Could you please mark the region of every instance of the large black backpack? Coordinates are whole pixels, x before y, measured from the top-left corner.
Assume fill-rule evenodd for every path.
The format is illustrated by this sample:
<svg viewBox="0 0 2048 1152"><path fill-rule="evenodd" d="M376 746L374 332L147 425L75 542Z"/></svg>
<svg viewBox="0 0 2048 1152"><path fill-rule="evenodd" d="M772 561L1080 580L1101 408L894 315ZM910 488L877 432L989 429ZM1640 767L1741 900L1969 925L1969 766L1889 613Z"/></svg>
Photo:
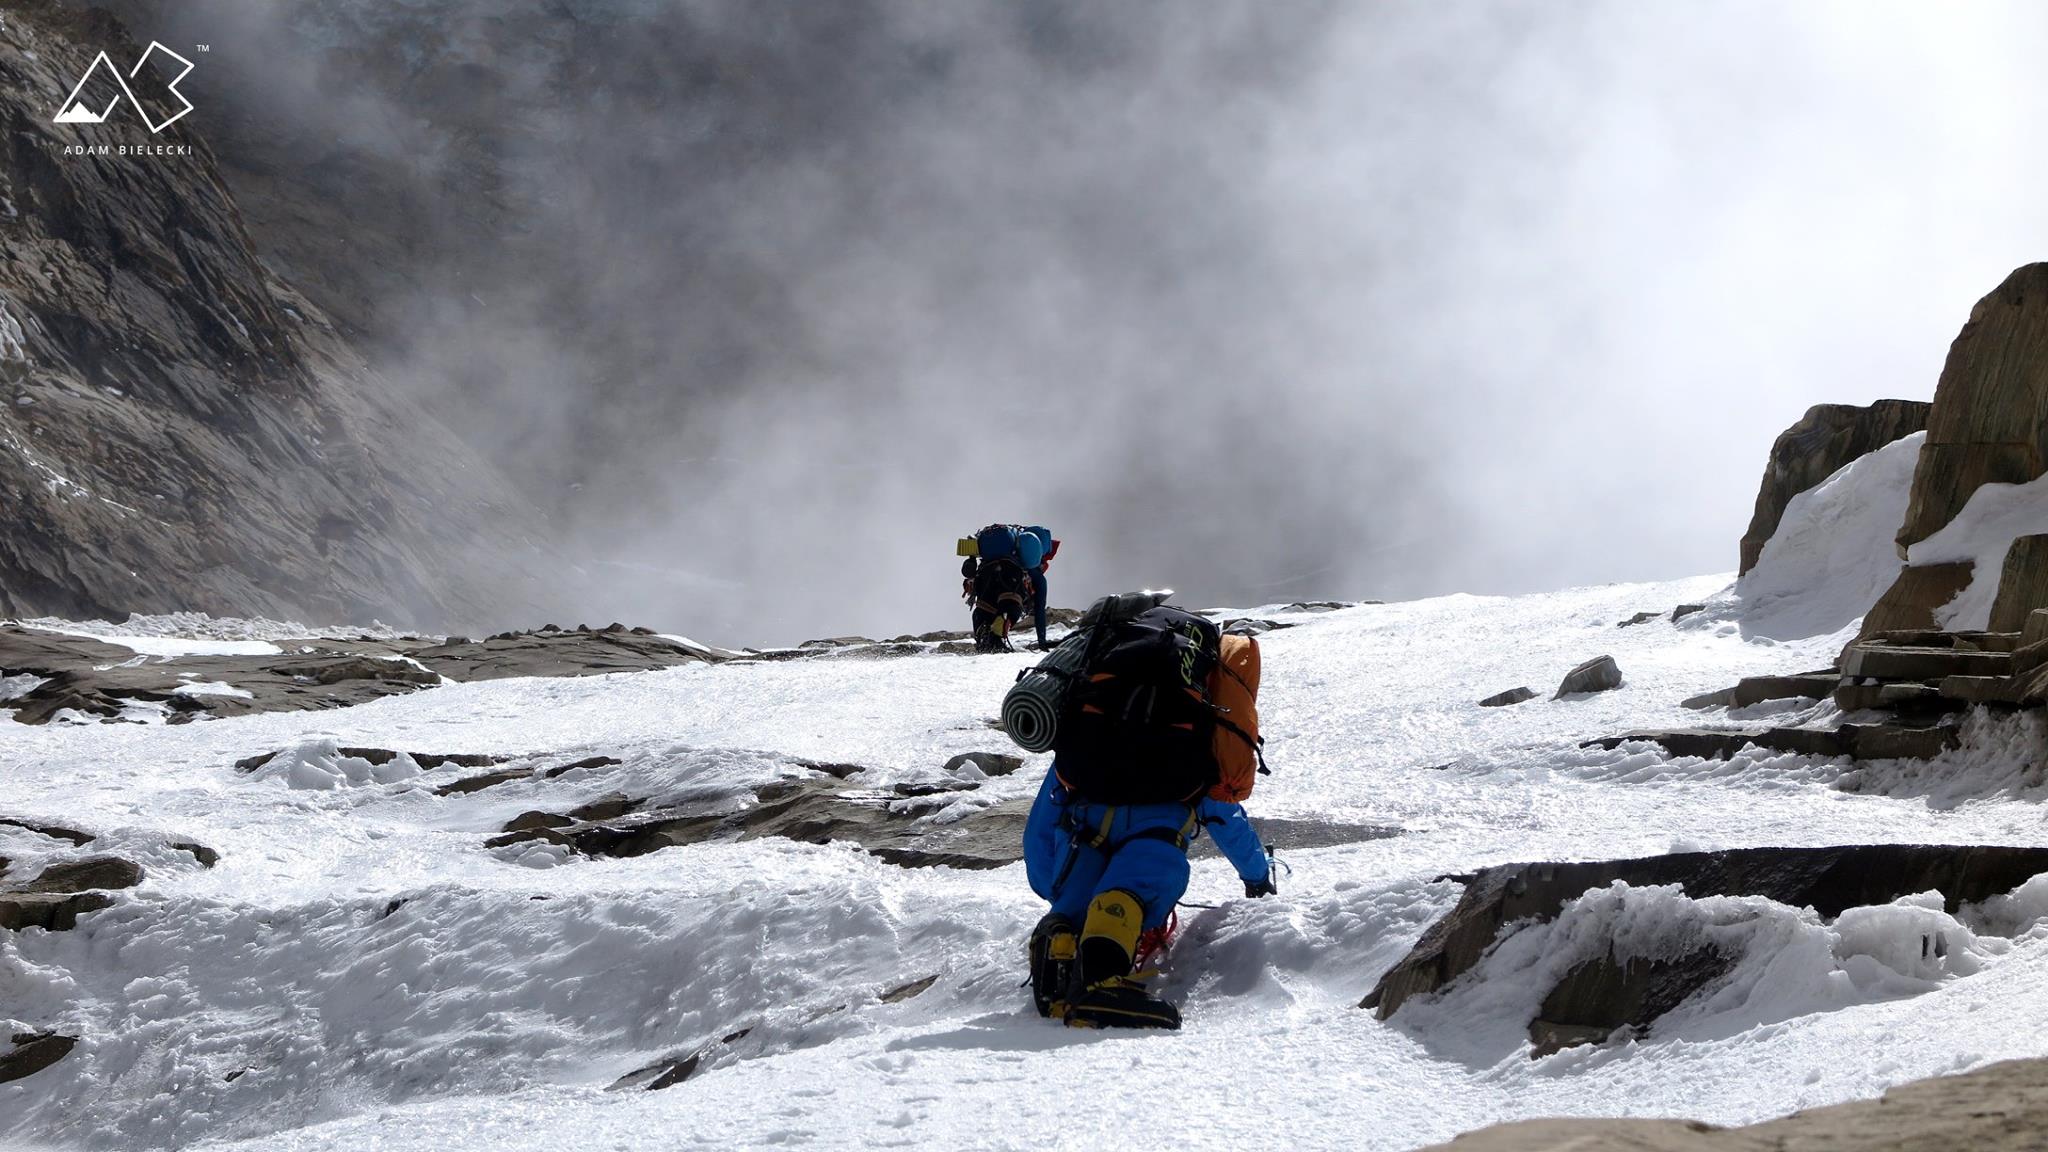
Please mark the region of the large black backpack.
<svg viewBox="0 0 2048 1152"><path fill-rule="evenodd" d="M1218 781L1218 771L1212 746L1216 717L1206 690L1220 647L1220 629L1206 618L1171 607L1157 605L1131 618L1096 627L1086 663L1062 702L1054 747L1058 774L1069 790L1086 800L1113 805L1192 802Z"/></svg>

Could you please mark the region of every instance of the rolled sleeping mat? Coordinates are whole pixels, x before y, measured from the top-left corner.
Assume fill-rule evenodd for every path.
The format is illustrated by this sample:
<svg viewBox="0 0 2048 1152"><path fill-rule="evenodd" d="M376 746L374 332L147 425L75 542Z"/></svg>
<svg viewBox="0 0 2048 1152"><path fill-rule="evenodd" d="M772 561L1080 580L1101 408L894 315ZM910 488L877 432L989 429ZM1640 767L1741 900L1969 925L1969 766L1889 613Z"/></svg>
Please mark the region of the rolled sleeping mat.
<svg viewBox="0 0 2048 1152"><path fill-rule="evenodd" d="M1013 741L1028 752L1039 753L1052 750L1057 734L1057 720L1066 691L1085 666L1089 637L1086 632L1076 630L1033 668L1024 673L1006 694L1000 711L1003 728Z"/></svg>

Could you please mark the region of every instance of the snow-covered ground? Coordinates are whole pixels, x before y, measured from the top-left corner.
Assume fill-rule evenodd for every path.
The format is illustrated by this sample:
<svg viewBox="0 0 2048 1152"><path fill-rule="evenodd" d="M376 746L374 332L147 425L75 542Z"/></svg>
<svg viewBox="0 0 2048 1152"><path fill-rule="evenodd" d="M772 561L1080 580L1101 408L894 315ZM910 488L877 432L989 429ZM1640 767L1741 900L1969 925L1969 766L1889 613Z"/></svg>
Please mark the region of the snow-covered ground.
<svg viewBox="0 0 2048 1152"><path fill-rule="evenodd" d="M1262 814L1400 826L1393 839L1290 853L1279 899L1247 901L1222 860L1198 861L1182 932L1161 987L1187 1016L1180 1034L1072 1032L1036 1019L1021 988L1023 937L1040 912L1021 871L901 870L854 848L763 839L602 861L485 849L484 838L521 810L566 807L614 789L642 794L775 778L794 756L866 765L878 785L928 772L957 752L1008 747L985 723L1027 657L847 659L695 666L603 678L453 684L338 712L259 715L181 725L0 726L0 813L81 825L150 870L146 884L70 932L0 935L0 1032L52 1029L84 1037L72 1055L28 1080L0 1086L0 1135L32 1146L394 1150L743 1147L1414 1147L1503 1119L1549 1114L1679 1115L1738 1124L2016 1055L2048 1055L2048 935L2031 925L2048 900L2034 890L1955 920L1912 901L1823 923L1801 909L1648 889L1591 893L1566 916L1495 951L1478 980L1380 1023L1356 1002L1460 892L1443 874L1511 860L1613 857L1679 849L1883 841L2045 843L2037 732L2028 721L1976 724L1970 745L1930 764L1862 766L1761 753L1716 763L1576 744L1635 727L1699 723L1678 701L1751 675L1823 668L1844 639L1748 640L1725 618L1614 626L1637 611L1708 599L1728 582L1718 577L1510 598L1454 597L1285 617L1300 626L1266 634L1261 710L1274 769L1248 807ZM1602 930L1652 939L1673 925L1740 937L1746 956L1729 986L1637 1039L1531 1060L1518 1034L1541 978ZM442 798L401 760L381 770L333 751L337 745L576 759L602 753L623 763ZM710 1044L697 1075L663 1092L605 1090L625 1072ZM1573 664L1614 654L1627 683L1612 693L1553 701L1548 692ZM0 827L0 851L26 873L61 844ZM1027 796L1045 763L976 792L975 804ZM1918 938L1933 923L1956 941L1943 964L1919 963ZM1474 701L1524 683L1543 698L1496 710ZM167 835L219 849L213 870L162 844ZM887 1005L876 994L936 974L929 992ZM290 754L250 775L233 762L279 749Z"/></svg>

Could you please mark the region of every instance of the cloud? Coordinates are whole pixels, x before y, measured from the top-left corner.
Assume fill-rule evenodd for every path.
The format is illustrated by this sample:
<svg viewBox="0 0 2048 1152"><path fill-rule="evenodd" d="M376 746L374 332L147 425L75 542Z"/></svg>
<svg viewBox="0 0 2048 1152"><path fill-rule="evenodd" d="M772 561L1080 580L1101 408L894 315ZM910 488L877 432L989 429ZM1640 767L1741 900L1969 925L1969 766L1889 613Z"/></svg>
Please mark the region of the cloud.
<svg viewBox="0 0 2048 1152"><path fill-rule="evenodd" d="M281 6L264 21L220 0L146 13L210 40L221 128L244 188L346 203L367 244L392 236L389 276L353 287L388 365L539 497L586 566L560 589L566 615L641 620L731 643L934 627L957 617L951 540L993 519L1047 523L1067 541L1052 575L1056 602L1165 583L1203 603L1520 590L1730 568L1769 441L1811 403L1930 395L1942 352L1973 299L2043 247L2030 136L2045 90L2024 56L2044 17L2023 5L1933 12L1913 6L1118 3L555 4L537 0ZM293 269L302 279L361 277L340 258ZM259 242L290 228L264 217Z"/></svg>

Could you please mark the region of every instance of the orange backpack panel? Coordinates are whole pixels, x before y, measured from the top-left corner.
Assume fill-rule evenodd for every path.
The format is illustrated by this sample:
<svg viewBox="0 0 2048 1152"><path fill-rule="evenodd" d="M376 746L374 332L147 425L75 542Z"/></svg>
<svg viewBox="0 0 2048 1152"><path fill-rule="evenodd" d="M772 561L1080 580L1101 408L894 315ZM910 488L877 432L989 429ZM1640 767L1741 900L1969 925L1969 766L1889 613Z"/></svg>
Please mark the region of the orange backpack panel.
<svg viewBox="0 0 2048 1152"><path fill-rule="evenodd" d="M1219 659L1209 679L1210 703L1219 709L1212 748L1219 771L1219 780L1209 791L1210 798L1239 804L1251 796L1260 764L1259 750L1260 740L1256 702L1260 673L1260 652L1255 638L1247 635L1226 634L1221 637Z"/></svg>

